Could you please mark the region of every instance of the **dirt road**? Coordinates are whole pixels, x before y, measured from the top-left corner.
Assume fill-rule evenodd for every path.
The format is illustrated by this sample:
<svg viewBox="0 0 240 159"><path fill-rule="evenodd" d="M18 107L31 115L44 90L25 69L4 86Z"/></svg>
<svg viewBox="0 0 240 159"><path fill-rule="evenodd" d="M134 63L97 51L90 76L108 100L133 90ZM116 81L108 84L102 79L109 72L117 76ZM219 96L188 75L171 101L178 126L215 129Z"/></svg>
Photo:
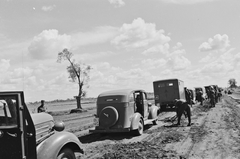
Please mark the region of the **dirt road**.
<svg viewBox="0 0 240 159"><path fill-rule="evenodd" d="M239 127L240 119L240 108L237 101L225 95L220 102L213 108L208 108L207 101L203 106L196 104L192 112L192 120L193 124L191 127L187 127L187 120L182 116L182 126L177 127L172 123L167 121L167 116L159 116L158 126L150 126L146 128L143 135L139 137L135 137L128 134L118 134L102 136L98 135L87 135L79 138L85 147L85 154L81 158L122 158L122 159L129 158L143 159L156 158L178 158L207 159L205 158L213 159L240 158L240 125Z"/></svg>

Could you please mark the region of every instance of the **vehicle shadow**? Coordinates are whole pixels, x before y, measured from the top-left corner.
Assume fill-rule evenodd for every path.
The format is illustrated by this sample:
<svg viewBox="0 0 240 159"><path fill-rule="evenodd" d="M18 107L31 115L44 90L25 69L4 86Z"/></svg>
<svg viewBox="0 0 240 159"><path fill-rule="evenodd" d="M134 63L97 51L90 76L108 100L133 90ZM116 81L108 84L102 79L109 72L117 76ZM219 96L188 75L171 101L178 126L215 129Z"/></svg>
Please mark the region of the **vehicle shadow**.
<svg viewBox="0 0 240 159"><path fill-rule="evenodd" d="M131 139L135 137L136 137L136 136L133 131L129 132L113 133L90 133L86 135L82 136L77 139L79 139L81 143L86 144L86 143L90 143L98 141L111 140L118 140L116 141L127 139ZM152 124L148 124L144 126L144 131L148 130L149 129L153 126L155 125Z"/></svg>

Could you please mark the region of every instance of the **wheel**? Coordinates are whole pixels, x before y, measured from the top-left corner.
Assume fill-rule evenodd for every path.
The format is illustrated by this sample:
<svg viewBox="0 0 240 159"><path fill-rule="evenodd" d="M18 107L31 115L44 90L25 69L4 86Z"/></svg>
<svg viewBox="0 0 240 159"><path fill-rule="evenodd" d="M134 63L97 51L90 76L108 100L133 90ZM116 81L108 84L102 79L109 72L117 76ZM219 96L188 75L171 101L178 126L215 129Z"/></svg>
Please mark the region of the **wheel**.
<svg viewBox="0 0 240 159"><path fill-rule="evenodd" d="M76 159L74 152L69 148L66 148L62 149L59 153L57 157L57 159Z"/></svg>
<svg viewBox="0 0 240 159"><path fill-rule="evenodd" d="M135 134L139 136L139 135L143 134L144 124L143 126L143 121L144 120L140 119L138 124L138 128L135 130Z"/></svg>
<svg viewBox="0 0 240 159"><path fill-rule="evenodd" d="M116 110L117 109L111 106L108 106L106 107L101 111L99 119L99 125L103 127L108 128L114 125L118 120L119 114L118 116L118 111Z"/></svg>

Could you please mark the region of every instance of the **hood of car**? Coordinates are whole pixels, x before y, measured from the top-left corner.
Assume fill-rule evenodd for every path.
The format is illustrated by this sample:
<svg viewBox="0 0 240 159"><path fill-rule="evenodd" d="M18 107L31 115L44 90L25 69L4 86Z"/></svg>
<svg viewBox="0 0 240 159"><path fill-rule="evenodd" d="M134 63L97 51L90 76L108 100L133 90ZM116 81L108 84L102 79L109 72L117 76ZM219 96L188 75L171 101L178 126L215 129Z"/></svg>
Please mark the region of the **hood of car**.
<svg viewBox="0 0 240 159"><path fill-rule="evenodd" d="M43 138L47 136L55 130L53 130L54 124L54 120L52 116L46 113L39 113L35 114L31 114L32 119L35 127L36 133L36 139L37 141L42 139Z"/></svg>

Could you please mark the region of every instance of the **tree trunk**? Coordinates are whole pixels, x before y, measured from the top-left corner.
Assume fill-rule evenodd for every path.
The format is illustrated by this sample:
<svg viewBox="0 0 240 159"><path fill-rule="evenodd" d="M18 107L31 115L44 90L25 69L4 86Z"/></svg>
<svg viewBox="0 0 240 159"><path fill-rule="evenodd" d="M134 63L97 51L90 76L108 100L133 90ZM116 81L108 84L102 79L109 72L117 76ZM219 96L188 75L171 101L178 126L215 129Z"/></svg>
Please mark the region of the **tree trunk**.
<svg viewBox="0 0 240 159"><path fill-rule="evenodd" d="M82 109L81 102L81 97L79 96L75 96L77 103L77 109Z"/></svg>

